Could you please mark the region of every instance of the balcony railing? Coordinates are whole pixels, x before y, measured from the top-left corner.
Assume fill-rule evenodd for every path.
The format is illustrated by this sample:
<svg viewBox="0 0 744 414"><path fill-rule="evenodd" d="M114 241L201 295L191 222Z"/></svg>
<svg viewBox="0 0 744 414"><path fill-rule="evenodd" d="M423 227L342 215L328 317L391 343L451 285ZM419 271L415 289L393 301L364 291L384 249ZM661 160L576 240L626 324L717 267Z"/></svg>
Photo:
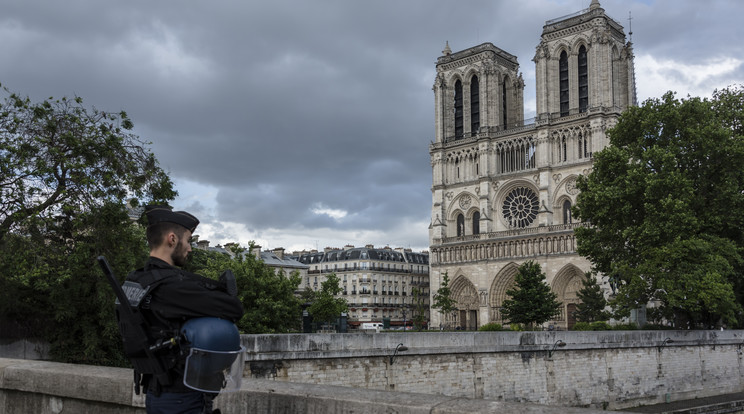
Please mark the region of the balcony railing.
<svg viewBox="0 0 744 414"><path fill-rule="evenodd" d="M435 244L439 244L459 242L465 242L483 240L488 240L500 238L526 236L537 234L544 234L554 232L561 232L570 231L576 228L584 226L584 223L572 223L570 224L565 224L545 226L533 227L493 232L462 236L448 237L441 239L434 239Z"/></svg>

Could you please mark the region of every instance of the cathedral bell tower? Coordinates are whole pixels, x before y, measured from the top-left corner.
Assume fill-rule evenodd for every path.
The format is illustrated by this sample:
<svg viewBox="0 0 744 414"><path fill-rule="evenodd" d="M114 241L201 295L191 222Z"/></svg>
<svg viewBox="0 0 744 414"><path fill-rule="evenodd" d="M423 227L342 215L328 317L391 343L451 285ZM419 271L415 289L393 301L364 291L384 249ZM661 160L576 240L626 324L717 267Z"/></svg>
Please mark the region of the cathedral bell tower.
<svg viewBox="0 0 744 414"><path fill-rule="evenodd" d="M507 323L501 313L501 306L514 282L518 266L527 261L538 262L562 305L561 313L550 324L564 329L572 327L581 282L592 264L576 253L575 227L584 225L571 216L578 192L576 179L591 172L594 153L610 145L605 131L616 124L621 113L636 102L632 43L626 41L622 25L606 15L598 0L592 0L587 9L546 22L533 60L536 66L536 119L524 121L523 94L524 85L516 57L487 42L455 53L446 45L436 64L436 76L433 87L435 103L435 138L429 147L432 170L432 204L430 229L430 294L436 294L446 273L449 277L452 296L457 302L457 313L444 315L432 311L431 327L474 329L488 322Z"/></svg>
<svg viewBox="0 0 744 414"><path fill-rule="evenodd" d="M586 10L546 22L534 59L536 66L537 115L539 120L552 119L587 112L621 112L636 103L635 82L632 43L626 43L623 27L606 15L598 0L593 0Z"/></svg>
<svg viewBox="0 0 744 414"><path fill-rule="evenodd" d="M431 231L434 238L446 237L448 231L463 235L467 229L470 234L475 228L478 232L491 230L491 221L488 214L472 214L476 211L488 211L490 207L488 198L488 178L493 172L489 157L490 145L482 138L524 124L523 95L524 84L516 57L488 42L453 54L448 43L437 61L437 74L433 88L435 99L435 143L432 149L433 186L434 198ZM461 197L458 202L470 213L466 224L463 216L459 224L447 217L448 213L444 208L446 198L451 198L453 193L442 191L445 187L459 184L469 186L470 195ZM458 147L456 151L445 151L444 147Z"/></svg>

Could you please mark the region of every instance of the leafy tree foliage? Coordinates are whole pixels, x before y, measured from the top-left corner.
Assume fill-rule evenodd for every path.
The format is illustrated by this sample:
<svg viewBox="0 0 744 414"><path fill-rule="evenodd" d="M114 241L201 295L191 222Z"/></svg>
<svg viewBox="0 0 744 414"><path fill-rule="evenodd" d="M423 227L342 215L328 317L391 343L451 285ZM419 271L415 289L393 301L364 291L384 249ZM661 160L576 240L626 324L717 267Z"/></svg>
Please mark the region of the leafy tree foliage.
<svg viewBox="0 0 744 414"><path fill-rule="evenodd" d="M523 324L529 327L541 324L550 320L559 313L560 304L556 295L545 282L546 278L539 264L532 261L528 261L519 266L517 274L515 278L516 286L505 293L510 297L502 302L502 312L505 318L512 323Z"/></svg>
<svg viewBox="0 0 744 414"><path fill-rule="evenodd" d="M419 332L425 327L427 322L426 313L427 307L424 302L424 298L422 294L420 289L416 288L412 288L413 308L413 313L412 318L414 326Z"/></svg>
<svg viewBox="0 0 744 414"><path fill-rule="evenodd" d="M456 307L457 303L455 299L451 297L451 291L449 287L449 281L448 272L445 272L440 287L433 297L433 302L431 307L434 309L438 309L442 316L451 314L457 310Z"/></svg>
<svg viewBox="0 0 744 414"><path fill-rule="evenodd" d="M144 241L144 230L131 222L122 205L107 204L90 212L76 215L74 219L68 219L64 229L51 229L40 236L9 233L0 243L0 313L18 328L16 338L39 338L51 344L51 357L56 361L123 366L128 362L124 359L114 312L114 295L95 262L97 255L105 255L122 283L128 272L144 262L147 255L147 247Z"/></svg>
<svg viewBox="0 0 744 414"><path fill-rule="evenodd" d="M167 202L177 195L170 180L144 142L129 132L134 125L124 112L112 113L84 107L81 98L49 100L36 103L2 88L3 99L0 103L0 315L3 337L12 326L13 338L37 338L51 343L51 357L59 361L115 365L125 365L114 315L113 294L95 262L97 255L106 255L120 280L148 256L142 228L132 223L124 204L125 199L134 197L145 202Z"/></svg>
<svg viewBox="0 0 744 414"><path fill-rule="evenodd" d="M301 281L297 272L287 275L282 272L277 272L252 254L248 254L238 246L232 246L234 257L224 253L201 250L194 250L187 270L215 279L228 269L232 271L236 279L239 297L244 307L244 315L237 324L240 331L247 334L268 333L281 333L299 330L301 315L300 300L294 294Z"/></svg>
<svg viewBox="0 0 744 414"><path fill-rule="evenodd" d="M85 108L81 98L48 99L37 103L2 88L6 96L0 104L0 241L11 231L17 230L28 233L50 225L81 212L90 212L108 202L121 203L126 198L136 197L167 201L173 199L176 194L168 177L158 166L154 156L137 136L129 132L134 126L124 110L116 113Z"/></svg>
<svg viewBox="0 0 744 414"><path fill-rule="evenodd" d="M333 323L340 317L342 313L348 311L348 304L346 299L336 297L341 293L342 289L339 283L341 281L335 273L330 273L321 284L321 289L316 292L312 304L308 307L308 311L312 316L315 321L320 322Z"/></svg>
<svg viewBox="0 0 744 414"><path fill-rule="evenodd" d="M606 321L611 315L606 311L607 303L602 289L599 285L596 278L591 272L587 272L582 282L583 286L578 292L578 297L582 303L577 304L576 317L577 321L584 322Z"/></svg>
<svg viewBox="0 0 744 414"><path fill-rule="evenodd" d="M633 309L651 302L656 304L653 316L675 322L678 327L712 325L720 321L731 324L741 319L741 303L744 290L742 249L744 245L744 92L741 86L714 92L712 99L691 98L679 100L670 91L660 99L649 99L641 107L632 107L623 114L618 124L608 132L611 145L595 155L594 171L578 180L579 195L574 211L575 215L592 226L577 229L578 252L591 260L595 269L607 275L619 290L612 304L618 316L626 316Z"/></svg>

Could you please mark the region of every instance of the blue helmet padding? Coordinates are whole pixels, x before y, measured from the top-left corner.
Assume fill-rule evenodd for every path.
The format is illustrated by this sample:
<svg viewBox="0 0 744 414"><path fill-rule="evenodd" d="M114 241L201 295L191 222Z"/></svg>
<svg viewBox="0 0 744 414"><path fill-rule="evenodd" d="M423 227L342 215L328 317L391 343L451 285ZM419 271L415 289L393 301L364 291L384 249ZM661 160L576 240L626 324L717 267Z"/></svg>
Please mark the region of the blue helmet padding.
<svg viewBox="0 0 744 414"><path fill-rule="evenodd" d="M205 350L226 352L227 351L236 351L240 349L240 335L238 329L232 322L222 319L214 317L203 317L189 320L182 325L181 332L188 341L191 347Z"/></svg>

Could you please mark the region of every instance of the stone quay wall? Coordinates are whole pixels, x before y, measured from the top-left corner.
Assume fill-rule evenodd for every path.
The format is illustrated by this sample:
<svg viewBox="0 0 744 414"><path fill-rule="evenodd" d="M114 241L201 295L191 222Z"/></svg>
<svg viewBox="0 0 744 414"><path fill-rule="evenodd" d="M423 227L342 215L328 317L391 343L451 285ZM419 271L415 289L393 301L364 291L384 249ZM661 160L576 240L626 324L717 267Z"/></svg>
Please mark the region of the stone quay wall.
<svg viewBox="0 0 744 414"><path fill-rule="evenodd" d="M247 349L247 370L253 377L283 382L347 386L375 390L387 390L509 402L522 402L554 406L620 409L664 402L699 398L744 391L744 356L742 350L744 330L722 331L625 331L587 332L565 331L541 332L461 332L451 333L423 332L331 334L246 335L241 338ZM407 350L394 352L401 343Z"/></svg>
<svg viewBox="0 0 744 414"><path fill-rule="evenodd" d="M460 414L464 413L529 414L600 414L597 410L578 408L548 407L538 405L467 399L435 395L359 389L337 386L293 383L246 378L238 392L221 394L215 401L215 407L227 414L252 413L282 414L293 413L328 414L367 414L388 413L411 414ZM76 414L85 413L108 414L145 414L144 398L133 394L132 370L40 361L0 358L0 414Z"/></svg>

